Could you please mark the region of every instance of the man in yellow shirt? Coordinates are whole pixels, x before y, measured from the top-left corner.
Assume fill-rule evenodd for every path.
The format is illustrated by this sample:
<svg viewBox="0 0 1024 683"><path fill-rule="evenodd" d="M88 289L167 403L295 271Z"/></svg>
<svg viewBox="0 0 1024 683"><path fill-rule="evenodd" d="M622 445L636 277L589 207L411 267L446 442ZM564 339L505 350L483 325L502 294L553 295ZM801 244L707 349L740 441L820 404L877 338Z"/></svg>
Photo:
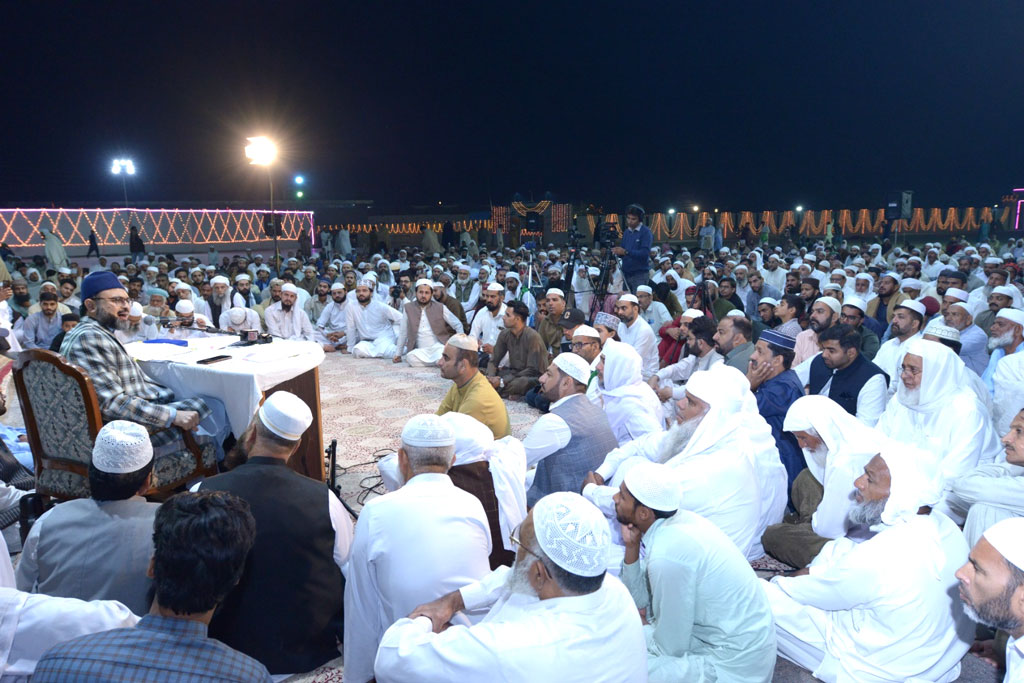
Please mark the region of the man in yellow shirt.
<svg viewBox="0 0 1024 683"><path fill-rule="evenodd" d="M440 415L453 411L469 415L488 426L496 439L510 435L510 424L507 410L503 401L491 384L478 368L478 343L476 339L465 334L456 334L449 339L444 348L438 364L443 378L453 380L453 384L435 414Z"/></svg>

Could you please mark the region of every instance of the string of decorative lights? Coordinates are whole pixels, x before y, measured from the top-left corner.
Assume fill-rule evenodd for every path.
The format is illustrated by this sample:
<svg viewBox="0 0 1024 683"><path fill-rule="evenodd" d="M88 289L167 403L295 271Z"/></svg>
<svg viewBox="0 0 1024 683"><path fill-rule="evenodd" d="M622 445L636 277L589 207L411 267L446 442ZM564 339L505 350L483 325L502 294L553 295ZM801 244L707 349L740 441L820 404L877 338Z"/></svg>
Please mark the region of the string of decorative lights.
<svg viewBox="0 0 1024 683"><path fill-rule="evenodd" d="M99 245L106 246L127 244L130 225L137 225L143 238L150 245L171 245L267 241L263 226L266 211L211 209L16 209L0 209L0 241L13 248L38 247L43 244L39 230L44 227L57 233L67 247L87 246L89 231L94 229ZM314 225L313 211L276 211L284 240L296 240L301 230L311 230Z"/></svg>

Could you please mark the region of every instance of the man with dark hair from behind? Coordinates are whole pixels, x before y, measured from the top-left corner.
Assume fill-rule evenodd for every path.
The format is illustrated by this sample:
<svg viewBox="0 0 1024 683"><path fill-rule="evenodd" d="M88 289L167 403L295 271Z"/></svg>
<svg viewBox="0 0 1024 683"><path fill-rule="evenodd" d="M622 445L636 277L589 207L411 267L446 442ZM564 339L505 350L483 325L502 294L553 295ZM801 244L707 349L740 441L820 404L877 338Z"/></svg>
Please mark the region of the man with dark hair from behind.
<svg viewBox="0 0 1024 683"><path fill-rule="evenodd" d="M154 581L155 597L149 613L133 628L117 629L75 638L51 648L40 660L32 679L38 683L63 682L74 680L142 680L181 681L208 680L269 683L272 679L263 664L207 636L207 627L218 605L238 582L255 537L255 524L247 503L228 492L179 493L166 501L156 514L153 534L154 554L147 572Z"/></svg>

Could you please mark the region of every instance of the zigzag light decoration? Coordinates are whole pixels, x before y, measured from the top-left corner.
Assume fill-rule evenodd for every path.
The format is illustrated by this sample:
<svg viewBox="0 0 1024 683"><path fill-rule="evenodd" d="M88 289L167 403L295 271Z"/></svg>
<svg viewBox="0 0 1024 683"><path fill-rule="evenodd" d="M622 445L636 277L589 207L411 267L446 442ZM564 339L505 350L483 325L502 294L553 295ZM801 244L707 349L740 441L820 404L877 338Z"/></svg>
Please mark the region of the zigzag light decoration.
<svg viewBox="0 0 1024 683"><path fill-rule="evenodd" d="M179 245L263 242L270 240L263 231L263 219L270 212L248 210L195 209L0 209L0 241L13 248L36 248L44 246L39 229L54 229L68 247L87 247L89 231L94 229L100 246L127 245L130 225L137 225L147 246L175 246ZM314 231L314 216L312 211L275 211L280 221L283 240L296 240L301 230Z"/></svg>

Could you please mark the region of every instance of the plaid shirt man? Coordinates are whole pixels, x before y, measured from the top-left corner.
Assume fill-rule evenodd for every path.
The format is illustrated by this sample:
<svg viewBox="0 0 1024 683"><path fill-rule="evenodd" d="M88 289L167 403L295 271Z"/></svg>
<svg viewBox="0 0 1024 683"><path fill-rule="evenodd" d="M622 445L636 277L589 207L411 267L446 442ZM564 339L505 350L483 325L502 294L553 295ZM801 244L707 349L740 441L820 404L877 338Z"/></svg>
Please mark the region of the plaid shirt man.
<svg viewBox="0 0 1024 683"><path fill-rule="evenodd" d="M121 628L79 637L55 646L45 653L35 669L32 680L43 683L52 682L155 680L170 682L189 681L212 681L269 682L273 680L265 667L257 661L207 636L207 624L193 620L167 617L150 614L142 618L134 628Z"/></svg>
<svg viewBox="0 0 1024 683"><path fill-rule="evenodd" d="M152 431L172 426L178 410L198 411L200 421L211 415L211 409L201 398L194 398L176 401L171 390L149 380L136 362L112 334L91 317L87 317L67 334L61 346L61 354L70 362L83 368L95 387L104 421L126 420L142 424ZM183 450L185 446L180 431L168 429L152 435L154 457Z"/></svg>

